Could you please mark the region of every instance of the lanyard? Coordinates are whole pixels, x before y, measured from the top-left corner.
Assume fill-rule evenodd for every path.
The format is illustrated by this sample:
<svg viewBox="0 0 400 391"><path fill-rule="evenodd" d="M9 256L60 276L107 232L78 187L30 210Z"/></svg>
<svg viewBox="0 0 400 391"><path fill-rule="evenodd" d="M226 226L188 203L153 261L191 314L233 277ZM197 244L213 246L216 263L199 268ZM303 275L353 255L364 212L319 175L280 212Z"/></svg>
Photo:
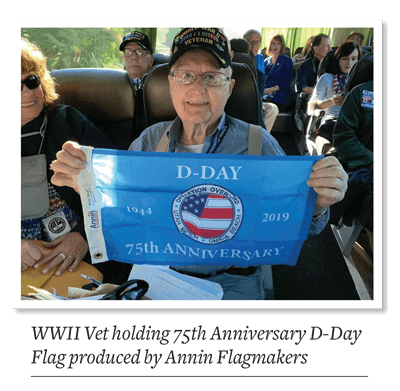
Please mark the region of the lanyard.
<svg viewBox="0 0 400 391"><path fill-rule="evenodd" d="M22 134L21 137L22 138L32 136L38 134L40 134L42 138L38 154L38 156L41 152L42 147L44 140L44 138L47 126L48 118L47 120L47 115L45 115L44 119L40 128L39 131L31 132L26 134Z"/></svg>
<svg viewBox="0 0 400 391"><path fill-rule="evenodd" d="M224 122L213 138L213 139L209 148L207 152L205 153L211 153L209 154L215 153L222 141L226 134L228 129L228 125L225 124L225 120Z"/></svg>

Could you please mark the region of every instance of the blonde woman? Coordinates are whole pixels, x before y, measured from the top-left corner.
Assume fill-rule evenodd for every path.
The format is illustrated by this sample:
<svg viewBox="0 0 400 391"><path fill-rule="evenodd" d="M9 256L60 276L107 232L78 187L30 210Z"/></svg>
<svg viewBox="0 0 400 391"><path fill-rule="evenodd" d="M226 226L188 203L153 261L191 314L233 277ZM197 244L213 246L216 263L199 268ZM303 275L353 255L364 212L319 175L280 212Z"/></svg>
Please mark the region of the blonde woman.
<svg viewBox="0 0 400 391"><path fill-rule="evenodd" d="M58 96L55 91L54 82L46 66L46 59L38 47L25 39L21 39L21 151L22 179L21 248L21 270L46 265L42 272L46 273L57 267L56 275L60 275L67 269L73 272L88 252L88 246L85 238L80 199L75 192L68 188L55 186L50 183L51 173L48 166L55 158L63 143L71 139L84 144L95 144L99 147L112 148L112 142L82 114L70 106L56 104ZM31 182L33 176L47 179L38 184ZM44 241L43 248L35 244L37 240Z"/></svg>

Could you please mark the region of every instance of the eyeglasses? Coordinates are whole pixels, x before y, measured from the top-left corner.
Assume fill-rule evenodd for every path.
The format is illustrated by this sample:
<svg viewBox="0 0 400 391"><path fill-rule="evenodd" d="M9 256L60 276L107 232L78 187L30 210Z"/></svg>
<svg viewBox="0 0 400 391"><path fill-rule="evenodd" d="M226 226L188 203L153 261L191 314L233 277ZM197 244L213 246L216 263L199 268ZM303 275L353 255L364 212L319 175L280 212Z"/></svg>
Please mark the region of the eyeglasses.
<svg viewBox="0 0 400 391"><path fill-rule="evenodd" d="M142 298L148 290L149 286L147 282L143 280L133 279L135 280L130 280L124 283L102 297L100 300L138 300Z"/></svg>
<svg viewBox="0 0 400 391"><path fill-rule="evenodd" d="M248 42L251 46L261 44L261 40L255 40L257 41L249 39L247 40Z"/></svg>
<svg viewBox="0 0 400 391"><path fill-rule="evenodd" d="M145 50L140 48L135 50L129 49L127 48L123 50L124 55L127 57L133 56L132 55L133 53L137 53L135 54L140 57L144 55L150 53Z"/></svg>
<svg viewBox="0 0 400 391"><path fill-rule="evenodd" d="M31 75L21 81L21 91L22 93L24 83L26 85L28 89L33 90L39 87L40 83L40 79L38 76L34 75Z"/></svg>
<svg viewBox="0 0 400 391"><path fill-rule="evenodd" d="M179 69L169 73L173 82L178 84L185 85L193 84L198 76L200 76L202 80L203 84L213 87L221 87L226 85L227 81L231 81L231 78L227 76L223 73L217 72L206 72L202 74L197 74L192 71L188 70L183 70Z"/></svg>

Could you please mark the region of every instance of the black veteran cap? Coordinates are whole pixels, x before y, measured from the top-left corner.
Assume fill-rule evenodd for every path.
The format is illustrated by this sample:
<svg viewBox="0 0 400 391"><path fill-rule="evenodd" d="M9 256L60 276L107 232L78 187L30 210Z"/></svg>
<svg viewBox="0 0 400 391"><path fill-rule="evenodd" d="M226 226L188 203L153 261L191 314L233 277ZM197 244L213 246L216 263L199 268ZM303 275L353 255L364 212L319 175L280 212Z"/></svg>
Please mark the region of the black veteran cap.
<svg viewBox="0 0 400 391"><path fill-rule="evenodd" d="M227 68L231 63L231 59L228 44L228 40L220 28L185 28L176 35L174 39L171 51L171 57L169 63L169 67L172 67L173 63L186 51L190 49L200 49L208 51L215 57L222 68Z"/></svg>
<svg viewBox="0 0 400 391"><path fill-rule="evenodd" d="M131 42L135 42L141 46L144 49L148 51L152 54L153 54L153 48L151 43L149 39L146 34L143 33L138 31L134 31L123 37L122 43L120 45L120 51L123 51L127 43Z"/></svg>

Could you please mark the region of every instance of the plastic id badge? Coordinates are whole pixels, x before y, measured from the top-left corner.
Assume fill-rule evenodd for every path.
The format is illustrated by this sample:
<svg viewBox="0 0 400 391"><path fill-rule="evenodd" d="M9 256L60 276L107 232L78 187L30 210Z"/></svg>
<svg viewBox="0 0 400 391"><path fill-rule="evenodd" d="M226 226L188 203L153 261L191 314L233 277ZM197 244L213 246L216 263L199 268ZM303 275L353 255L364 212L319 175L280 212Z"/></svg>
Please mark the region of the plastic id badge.
<svg viewBox="0 0 400 391"><path fill-rule="evenodd" d="M168 265L178 266L197 265L225 265L245 267L253 265L296 264L303 242L307 238L317 195L306 183L314 163L321 157L315 156L257 156L138 152L97 149L82 147L87 159L87 167L79 176L79 187L84 211L86 232L93 263L115 260L131 264Z"/></svg>

